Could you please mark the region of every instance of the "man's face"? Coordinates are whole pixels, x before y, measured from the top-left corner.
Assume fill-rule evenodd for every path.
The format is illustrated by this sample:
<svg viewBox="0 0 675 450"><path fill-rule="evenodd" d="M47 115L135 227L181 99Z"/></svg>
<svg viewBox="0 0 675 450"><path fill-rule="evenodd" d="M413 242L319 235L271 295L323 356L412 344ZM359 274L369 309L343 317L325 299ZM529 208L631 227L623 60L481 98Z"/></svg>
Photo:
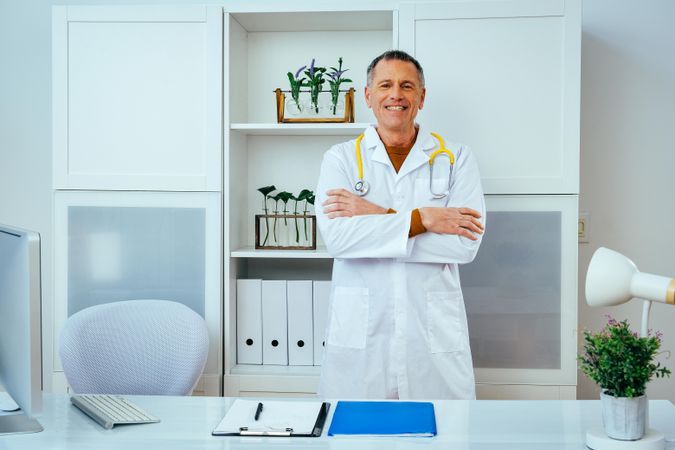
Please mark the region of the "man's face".
<svg viewBox="0 0 675 450"><path fill-rule="evenodd" d="M422 86L414 63L397 60L380 60L372 71L372 85L365 88L365 98L368 105L373 111L378 123L378 127L394 132L408 129L414 125L414 120L418 111L424 106L425 90Z"/></svg>

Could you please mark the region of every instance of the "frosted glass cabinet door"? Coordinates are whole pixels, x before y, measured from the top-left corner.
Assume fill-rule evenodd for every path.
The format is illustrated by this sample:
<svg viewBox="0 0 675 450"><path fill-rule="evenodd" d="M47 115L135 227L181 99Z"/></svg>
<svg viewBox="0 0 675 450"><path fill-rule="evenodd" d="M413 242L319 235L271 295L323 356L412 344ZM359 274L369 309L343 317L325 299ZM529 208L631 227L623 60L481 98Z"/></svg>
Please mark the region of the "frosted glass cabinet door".
<svg viewBox="0 0 675 450"><path fill-rule="evenodd" d="M206 319L209 331L210 347L205 374L217 375L220 371L220 267L220 193L179 193L57 192L55 196L55 369L61 370L58 354L58 336L67 317L87 307L117 301L140 299L159 299L175 301L185 304Z"/></svg>
<svg viewBox="0 0 675 450"><path fill-rule="evenodd" d="M581 7L579 0L515 0L493 1L475 1L402 4L399 15L400 48L414 53L424 68L427 92L424 108L419 115L419 121L449 140L469 145L477 156L485 192L489 194L573 194L579 192L578 170L579 160Z"/></svg>
<svg viewBox="0 0 675 450"><path fill-rule="evenodd" d="M199 191L220 191L222 136L222 8L201 6L165 6L57 6L53 8L53 119L54 185L55 189L121 189Z"/></svg>
<svg viewBox="0 0 675 450"><path fill-rule="evenodd" d="M564 384L576 384L576 369L577 247L576 240L577 196L487 196L487 229L476 259L470 264L460 267L461 280L468 319L471 345L477 382Z"/></svg>

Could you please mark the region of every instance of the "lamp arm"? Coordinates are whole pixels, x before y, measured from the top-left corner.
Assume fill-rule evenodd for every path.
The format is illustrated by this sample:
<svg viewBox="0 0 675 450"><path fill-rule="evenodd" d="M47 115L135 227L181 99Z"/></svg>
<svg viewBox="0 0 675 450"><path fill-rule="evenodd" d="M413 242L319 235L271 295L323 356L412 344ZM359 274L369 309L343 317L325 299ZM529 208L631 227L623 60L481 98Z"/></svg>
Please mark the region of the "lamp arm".
<svg viewBox="0 0 675 450"><path fill-rule="evenodd" d="M641 328L641 337L648 337L648 326L651 306L652 302L648 300L644 300L643 305L642 317Z"/></svg>

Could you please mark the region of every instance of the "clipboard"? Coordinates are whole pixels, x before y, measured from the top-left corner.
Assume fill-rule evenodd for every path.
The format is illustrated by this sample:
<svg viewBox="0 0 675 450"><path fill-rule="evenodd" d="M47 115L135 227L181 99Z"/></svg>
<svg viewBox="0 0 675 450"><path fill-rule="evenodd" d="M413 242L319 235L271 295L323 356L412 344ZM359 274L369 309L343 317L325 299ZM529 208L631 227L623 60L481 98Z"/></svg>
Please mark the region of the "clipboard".
<svg viewBox="0 0 675 450"><path fill-rule="evenodd" d="M249 436L282 437L321 437L330 407L330 403L318 401L257 401L236 399L217 427L212 432L212 436Z"/></svg>

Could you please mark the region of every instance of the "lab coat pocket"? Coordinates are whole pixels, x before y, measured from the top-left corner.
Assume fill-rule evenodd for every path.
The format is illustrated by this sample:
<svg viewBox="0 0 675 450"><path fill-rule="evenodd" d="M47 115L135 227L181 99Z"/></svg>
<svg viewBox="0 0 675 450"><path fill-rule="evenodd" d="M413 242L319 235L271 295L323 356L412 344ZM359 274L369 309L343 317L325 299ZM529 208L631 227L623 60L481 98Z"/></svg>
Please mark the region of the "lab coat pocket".
<svg viewBox="0 0 675 450"><path fill-rule="evenodd" d="M462 297L460 293L450 292L427 292L427 328L429 349L431 353L453 352L461 350L462 336L462 330L460 318L461 309L460 304Z"/></svg>
<svg viewBox="0 0 675 450"><path fill-rule="evenodd" d="M329 345L356 349L364 349L366 346L366 341L369 304L368 306L369 292L368 288L356 287L344 287L336 286L331 305L331 311L327 342Z"/></svg>

